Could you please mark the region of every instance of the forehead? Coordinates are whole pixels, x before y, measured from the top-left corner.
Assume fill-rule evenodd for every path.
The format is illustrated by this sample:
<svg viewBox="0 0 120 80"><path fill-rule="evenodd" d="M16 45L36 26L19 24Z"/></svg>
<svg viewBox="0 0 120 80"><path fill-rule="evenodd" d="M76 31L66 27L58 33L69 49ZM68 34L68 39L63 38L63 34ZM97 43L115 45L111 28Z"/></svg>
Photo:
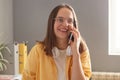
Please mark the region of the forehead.
<svg viewBox="0 0 120 80"><path fill-rule="evenodd" d="M72 18L73 20L73 14L71 10L67 8L61 8L58 12L57 17L61 17L68 18Z"/></svg>

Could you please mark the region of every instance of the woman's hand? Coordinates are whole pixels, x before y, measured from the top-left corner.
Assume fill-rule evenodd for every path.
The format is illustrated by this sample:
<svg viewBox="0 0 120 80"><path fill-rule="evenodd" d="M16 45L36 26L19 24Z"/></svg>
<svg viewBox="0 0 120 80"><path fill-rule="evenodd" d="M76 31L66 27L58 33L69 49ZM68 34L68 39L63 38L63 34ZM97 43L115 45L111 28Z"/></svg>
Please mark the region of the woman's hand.
<svg viewBox="0 0 120 80"><path fill-rule="evenodd" d="M79 53L79 49L81 40L81 36L79 30L72 26L69 26L69 29L72 34L74 38L74 41L71 41L70 44L73 55L75 55L79 56L80 54Z"/></svg>
<svg viewBox="0 0 120 80"><path fill-rule="evenodd" d="M74 38L74 39L75 40L70 42L71 50L73 55L72 66L72 73L71 80L86 80L86 77L83 70L81 61L80 57L79 46L80 48L81 36L79 30L74 27L70 26L69 29L72 34Z"/></svg>

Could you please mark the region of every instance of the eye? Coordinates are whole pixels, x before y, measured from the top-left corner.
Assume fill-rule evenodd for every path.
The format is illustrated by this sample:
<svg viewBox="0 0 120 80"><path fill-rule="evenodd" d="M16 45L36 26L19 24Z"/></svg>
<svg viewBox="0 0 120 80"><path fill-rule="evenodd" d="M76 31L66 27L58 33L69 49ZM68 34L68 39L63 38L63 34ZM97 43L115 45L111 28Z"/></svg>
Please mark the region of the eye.
<svg viewBox="0 0 120 80"><path fill-rule="evenodd" d="M73 20L72 19L68 19L67 22L71 24L73 23Z"/></svg>
<svg viewBox="0 0 120 80"><path fill-rule="evenodd" d="M62 18L58 18L58 22L63 23L64 21L64 19Z"/></svg>

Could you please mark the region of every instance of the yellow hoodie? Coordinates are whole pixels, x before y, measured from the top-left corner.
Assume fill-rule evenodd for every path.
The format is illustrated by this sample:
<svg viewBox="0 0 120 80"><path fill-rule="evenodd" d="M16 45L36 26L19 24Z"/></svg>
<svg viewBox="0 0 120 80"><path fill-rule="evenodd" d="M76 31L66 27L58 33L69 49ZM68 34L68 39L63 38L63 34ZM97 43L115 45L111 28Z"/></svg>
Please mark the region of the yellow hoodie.
<svg viewBox="0 0 120 80"><path fill-rule="evenodd" d="M22 76L22 80L57 80L57 68L53 57L49 56L47 56L44 50L43 44L39 43L37 43L31 50L27 58L27 59L23 72ZM84 52L81 55L81 59L82 65L84 72L85 75L90 78L91 76L91 64L89 52L88 50ZM72 56L67 56L66 61L66 72L65 70L66 74L65 72L66 76L66 80L71 80L70 77L71 79L72 60Z"/></svg>

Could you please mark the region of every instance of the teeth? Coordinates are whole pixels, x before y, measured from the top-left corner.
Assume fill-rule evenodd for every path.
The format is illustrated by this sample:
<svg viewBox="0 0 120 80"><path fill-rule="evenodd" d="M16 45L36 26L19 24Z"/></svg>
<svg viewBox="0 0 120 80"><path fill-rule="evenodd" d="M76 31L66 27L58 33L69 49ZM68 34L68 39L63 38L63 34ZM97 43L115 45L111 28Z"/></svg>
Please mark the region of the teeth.
<svg viewBox="0 0 120 80"><path fill-rule="evenodd" d="M65 29L60 29L60 31L68 31Z"/></svg>

